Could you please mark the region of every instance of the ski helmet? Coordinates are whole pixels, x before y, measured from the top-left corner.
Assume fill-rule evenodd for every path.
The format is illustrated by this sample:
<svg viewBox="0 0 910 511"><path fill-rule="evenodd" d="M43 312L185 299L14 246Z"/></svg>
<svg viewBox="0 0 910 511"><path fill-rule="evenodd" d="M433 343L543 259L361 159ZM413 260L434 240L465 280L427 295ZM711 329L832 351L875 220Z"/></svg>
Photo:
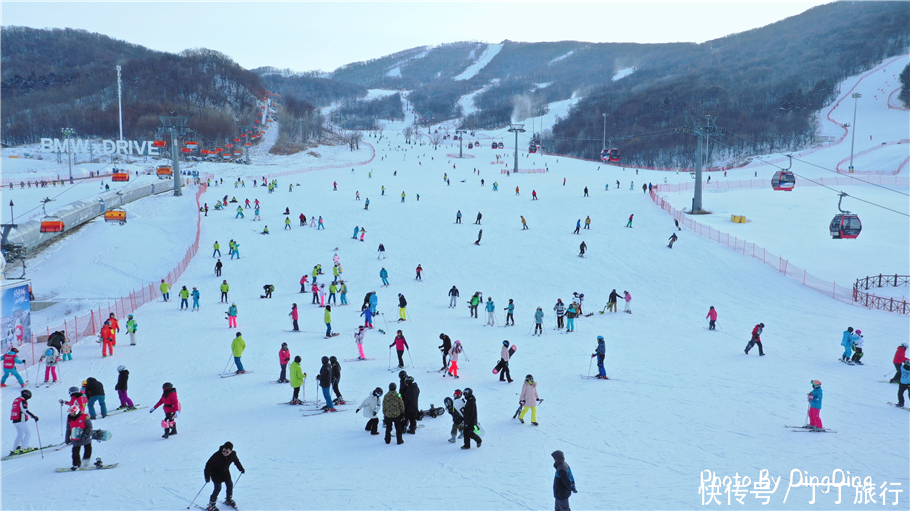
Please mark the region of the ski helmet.
<svg viewBox="0 0 910 511"><path fill-rule="evenodd" d="M131 313L129 316L128 314L128 319L133 319L133 315Z"/></svg>
<svg viewBox="0 0 910 511"><path fill-rule="evenodd" d="M32 393L30 390L26 389L22 390L20 394L23 399L27 400L31 398L32 397Z"/></svg>
<svg viewBox="0 0 910 511"><path fill-rule="evenodd" d="M294 361L299 364L302 360L302 358L298 355L299 356L295 356Z"/></svg>
<svg viewBox="0 0 910 511"><path fill-rule="evenodd" d="M764 323L759 323L759 325L762 329L763 328L765 327Z"/></svg>
<svg viewBox="0 0 910 511"><path fill-rule="evenodd" d="M287 348L288 346L286 342L283 342L281 346L283 348Z"/></svg>
<svg viewBox="0 0 910 511"><path fill-rule="evenodd" d="M848 326L847 329L847 331L852 333L854 330L852 326Z"/></svg>
<svg viewBox="0 0 910 511"><path fill-rule="evenodd" d="M374 389L373 394L374 396L379 397L383 395L383 390L379 387L378 387Z"/></svg>
<svg viewBox="0 0 910 511"><path fill-rule="evenodd" d="M443 334L442 332L439 336L440 339L443 340L445 336L444 332Z"/></svg>
<svg viewBox="0 0 910 511"><path fill-rule="evenodd" d="M906 350L909 347L907 342L901 344L901 347L904 347Z"/></svg>
<svg viewBox="0 0 910 511"><path fill-rule="evenodd" d="M324 365L325 364L329 363L329 357L325 356L322 356L321 361Z"/></svg>
<svg viewBox="0 0 910 511"><path fill-rule="evenodd" d="M118 373L123 371L127 369L126 368L124 365L119 365L117 368Z"/></svg>
<svg viewBox="0 0 910 511"><path fill-rule="evenodd" d="M330 362L334 364L337 363L337 359L336 356L331 356L330 358Z"/></svg>
<svg viewBox="0 0 910 511"><path fill-rule="evenodd" d="M414 383L415 380L414 377L409 375L405 379L405 383L410 384Z"/></svg>
<svg viewBox="0 0 910 511"><path fill-rule="evenodd" d="M906 360L905 360L903 364L904 366L910 368L910 359Z"/></svg>
<svg viewBox="0 0 910 511"><path fill-rule="evenodd" d="M600 341L604 341L604 337L602 335L598 335L600 336L597 336L597 340Z"/></svg>
<svg viewBox="0 0 910 511"><path fill-rule="evenodd" d="M854 332L858 335L861 335L862 334L862 330L858 329Z"/></svg>
<svg viewBox="0 0 910 511"><path fill-rule="evenodd" d="M462 396L462 392L460 389L456 389L453 394L454 398L458 399L459 398Z"/></svg>
<svg viewBox="0 0 910 511"><path fill-rule="evenodd" d="M821 386L821 382L818 380L812 380L811 383L814 388L817 388Z"/></svg>
<svg viewBox="0 0 910 511"><path fill-rule="evenodd" d="M71 395L76 394L80 392L80 389L74 386L75 387L70 387L68 390L69 395Z"/></svg>
<svg viewBox="0 0 910 511"><path fill-rule="evenodd" d="M503 342L503 346L504 346L508 347L510 344L508 340L504 340Z"/></svg>
<svg viewBox="0 0 910 511"><path fill-rule="evenodd" d="M400 379L406 379L408 376L407 372L404 370L403 370L399 372L398 375Z"/></svg>
<svg viewBox="0 0 910 511"><path fill-rule="evenodd" d="M165 382L162 386L162 389L165 390L171 389L173 388L173 384L169 382Z"/></svg>
<svg viewBox="0 0 910 511"><path fill-rule="evenodd" d="M397 386L394 382L390 382L389 385L389 391L396 391L397 387Z"/></svg>
<svg viewBox="0 0 910 511"><path fill-rule="evenodd" d="M531 374L527 374L525 380L529 382L533 382L534 380L533 376Z"/></svg>
<svg viewBox="0 0 910 511"><path fill-rule="evenodd" d="M472 396L473 394L473 392L471 388L467 387L463 390L463 395L466 397Z"/></svg>

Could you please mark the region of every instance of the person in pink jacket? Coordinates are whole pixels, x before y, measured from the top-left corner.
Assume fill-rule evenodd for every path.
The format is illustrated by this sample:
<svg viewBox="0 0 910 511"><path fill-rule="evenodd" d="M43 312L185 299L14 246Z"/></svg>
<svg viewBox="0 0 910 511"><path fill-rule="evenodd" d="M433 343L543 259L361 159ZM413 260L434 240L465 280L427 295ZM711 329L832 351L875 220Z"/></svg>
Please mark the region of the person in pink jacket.
<svg viewBox="0 0 910 511"><path fill-rule="evenodd" d="M163 438L167 439L171 435L177 435L175 419L180 409L180 404L177 396L176 389L169 381L162 385L163 392L162 396L156 404L151 408L150 413L153 413L158 407L163 405L165 414L165 419L160 423L164 429Z"/></svg>
<svg viewBox="0 0 910 511"><path fill-rule="evenodd" d="M536 382L531 374L527 374L524 382L520 397L520 405L523 407L519 415L519 419L522 424L524 423L524 417L528 410L531 409L531 418L532 424L536 426L538 425L536 417L536 404L540 401L538 395L536 387Z"/></svg>
<svg viewBox="0 0 910 511"><path fill-rule="evenodd" d="M631 295L628 291L624 291L624 294L625 308L624 312L629 313L631 314L630 305L631 299L632 299Z"/></svg>
<svg viewBox="0 0 910 511"><path fill-rule="evenodd" d="M301 288L300 293L305 293L306 291L306 286L308 283L308 276L304 274L300 280L300 282Z"/></svg>
<svg viewBox="0 0 910 511"><path fill-rule="evenodd" d="M286 378L286 374L287 364L289 363L291 356L287 343L283 342L279 351L279 361L281 369L280 375L277 383L289 383L290 381ZM296 313L296 306L294 310Z"/></svg>
<svg viewBox="0 0 910 511"><path fill-rule="evenodd" d="M291 311L289 314L292 320L293 326L293 331L299 331L298 320L299 319L298 312L297 304L293 302Z"/></svg>
<svg viewBox="0 0 910 511"><path fill-rule="evenodd" d="M398 368L404 368L403 355L406 349L410 348L409 347L403 335L402 330L398 330L395 338L394 339L393 343L389 345L390 349L393 345L396 349L398 360Z"/></svg>
<svg viewBox="0 0 910 511"><path fill-rule="evenodd" d="M709 319L709 325L708 330L715 330L715 325L717 318L717 312L714 306L710 306L710 308L707 314L706 318Z"/></svg>

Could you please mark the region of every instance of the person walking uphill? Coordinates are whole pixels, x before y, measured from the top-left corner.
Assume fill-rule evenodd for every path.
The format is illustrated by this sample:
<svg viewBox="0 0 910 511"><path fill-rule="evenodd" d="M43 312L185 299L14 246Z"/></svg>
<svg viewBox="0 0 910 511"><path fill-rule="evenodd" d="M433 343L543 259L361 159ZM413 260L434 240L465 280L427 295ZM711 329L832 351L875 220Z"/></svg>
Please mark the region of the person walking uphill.
<svg viewBox="0 0 910 511"><path fill-rule="evenodd" d="M241 358L246 346L245 342L241 335L241 332L238 331L231 345L232 353L237 370L235 374L244 374L245 372L241 360Z"/></svg>
<svg viewBox="0 0 910 511"><path fill-rule="evenodd" d="M717 317L717 312L714 306L710 306L709 310L705 318L709 320L709 325L708 330L715 330Z"/></svg>
<svg viewBox="0 0 910 511"><path fill-rule="evenodd" d="M507 381L510 383L513 381L510 375L509 362L512 352L510 349L510 344L508 340L504 340L502 343L501 354L501 359L498 365L499 369L499 381Z"/></svg>
<svg viewBox="0 0 910 511"><path fill-rule="evenodd" d="M163 392L162 396L149 412L152 413L160 406L164 406L165 417L161 424L165 431L162 437L166 439L171 435L177 435L176 429L175 416L180 409L180 405L175 387L168 381L162 385Z"/></svg>
<svg viewBox="0 0 910 511"><path fill-rule="evenodd" d="M383 399L382 406L384 416L385 436L385 443L390 444L392 429L394 426L398 445L403 444L404 414L405 407L402 398L398 393L396 384L393 382L389 384L389 390Z"/></svg>
<svg viewBox="0 0 910 511"><path fill-rule="evenodd" d="M556 470L553 486L553 490L555 502L555 511L570 511L569 500L568 500L572 493L577 493L574 477L569 466L565 461L564 453L560 450L556 450L551 455L555 461L553 465Z"/></svg>
<svg viewBox="0 0 910 511"><path fill-rule="evenodd" d="M820 416L820 411L822 407L822 403L823 393L821 387L821 382L818 380L812 380L811 383L813 390L807 394L807 396L809 403L809 409L808 411L810 426L814 431L820 431L824 430Z"/></svg>
<svg viewBox="0 0 910 511"><path fill-rule="evenodd" d="M241 474L246 473L236 454L233 450L233 443L229 441L223 444L209 459L206 464L204 470L204 477L207 484L211 480L214 484L214 490L210 497L207 511L218 511L216 504L218 496L221 490L222 484L225 484L226 494L225 504L232 507L236 507L236 502L232 499L233 489L233 483L229 469L232 463L236 465Z"/></svg>
<svg viewBox="0 0 910 511"><path fill-rule="evenodd" d="M161 294L162 292L163 301L167 302L169 298L169 294L170 286L168 283L167 284L163 278L159 287Z"/></svg>
<svg viewBox="0 0 910 511"><path fill-rule="evenodd" d="M762 344L760 336L763 331L764 325L763 323L759 323L753 328L752 335L751 339L744 350L745 354L748 355L750 350L757 344L759 349L760 356L764 356Z"/></svg>
<svg viewBox="0 0 910 511"><path fill-rule="evenodd" d="M464 421L464 444L461 448L466 450L470 448L470 444L471 438L475 440L477 449L481 447L482 443L481 437L475 431L478 423L476 399L471 388L465 388L463 391L465 402L463 417Z"/></svg>
<svg viewBox="0 0 910 511"><path fill-rule="evenodd" d="M536 414L537 403L540 401L537 391L537 384L532 375L528 374L525 379L522 388L520 396L520 405L522 409L518 416L520 423L524 424L524 417L530 408L531 411L531 421L534 426L538 425Z"/></svg>
<svg viewBox="0 0 910 511"><path fill-rule="evenodd" d="M453 285L451 289L449 290L448 295L450 297L450 301L449 308L457 308L457 299L459 296L459 292L456 286Z"/></svg>
<svg viewBox="0 0 910 511"><path fill-rule="evenodd" d="M403 335L402 330L398 330L395 338L392 344L389 345L389 347L395 346L397 354L398 360L398 368L404 368L403 356L405 349L410 349Z"/></svg>

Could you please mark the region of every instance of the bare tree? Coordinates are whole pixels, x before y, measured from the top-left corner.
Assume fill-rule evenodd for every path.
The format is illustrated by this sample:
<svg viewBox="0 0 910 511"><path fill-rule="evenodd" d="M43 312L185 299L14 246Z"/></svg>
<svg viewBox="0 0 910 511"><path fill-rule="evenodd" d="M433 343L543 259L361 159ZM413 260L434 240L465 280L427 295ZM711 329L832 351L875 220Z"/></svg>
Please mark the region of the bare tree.
<svg viewBox="0 0 910 511"><path fill-rule="evenodd" d="M407 144L411 144L411 138L414 133L414 129L410 126L406 126L402 131L403 136L404 135Z"/></svg>
<svg viewBox="0 0 910 511"><path fill-rule="evenodd" d="M439 144L442 140L442 136L438 131L431 134L430 139L434 147L434 149L437 149Z"/></svg>

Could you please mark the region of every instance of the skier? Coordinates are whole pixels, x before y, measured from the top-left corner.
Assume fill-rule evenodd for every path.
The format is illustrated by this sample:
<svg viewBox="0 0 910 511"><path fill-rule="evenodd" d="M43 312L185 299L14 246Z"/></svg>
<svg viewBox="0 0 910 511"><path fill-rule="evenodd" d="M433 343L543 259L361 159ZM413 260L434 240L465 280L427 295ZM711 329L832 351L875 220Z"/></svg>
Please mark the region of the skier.
<svg viewBox="0 0 910 511"><path fill-rule="evenodd" d="M326 304L324 315L324 322L326 326L326 330L325 339L328 339L332 337L331 318L331 306Z"/></svg>
<svg viewBox="0 0 910 511"><path fill-rule="evenodd" d="M299 331L298 321L299 317L298 311L296 303L293 303L291 312L289 314L292 320L293 330L291 331Z"/></svg>
<svg viewBox="0 0 910 511"><path fill-rule="evenodd" d="M323 221L323 218L320 216L319 215L317 229L318 230L322 229L323 230L325 229Z"/></svg>
<svg viewBox="0 0 910 511"><path fill-rule="evenodd" d="M556 313L557 317L557 329L560 329L564 327L564 317L566 309L564 304L561 299L558 299L553 309Z"/></svg>
<svg viewBox="0 0 910 511"><path fill-rule="evenodd" d="M386 258L384 245L380 242L378 249L378 255L377 259L382 259Z"/></svg>
<svg viewBox="0 0 910 511"><path fill-rule="evenodd" d="M508 340L504 340L502 343L501 354L501 359L497 366L499 369L499 381L503 382L507 380L509 384L513 381L510 376L509 363L511 354L510 349L510 344Z"/></svg>
<svg viewBox="0 0 910 511"><path fill-rule="evenodd" d="M152 413L160 406L164 406L165 417L161 424L165 431L164 432L163 438L167 439L171 435L177 435L176 429L175 416L181 407L178 398L175 387L169 382L167 382L162 385L163 392L162 396L149 412Z"/></svg>
<svg viewBox="0 0 910 511"><path fill-rule="evenodd" d="M135 338L138 325L134 318L134 317L131 313L128 317L127 324L126 323L127 331L130 336L130 345L136 346L136 340ZM198 293L197 291L195 296L194 294L194 307L198 309ZM63 356L64 360L66 360L66 356ZM71 354L70 359L71 361Z"/></svg>
<svg viewBox="0 0 910 511"><path fill-rule="evenodd" d="M669 242L668 247L672 249L673 247L673 245L677 240L678 239L676 233L672 233L671 237L669 238Z"/></svg>
<svg viewBox="0 0 910 511"><path fill-rule="evenodd" d="M537 307L537 309L534 315L535 321L534 334L539 336L543 333L542 326L544 314L541 307Z"/></svg>
<svg viewBox="0 0 910 511"><path fill-rule="evenodd" d="M508 326L511 320L511 325L514 326L514 304L513 299L509 299L508 307L504 308L507 312L506 314L505 325Z"/></svg>
<svg viewBox="0 0 910 511"><path fill-rule="evenodd" d="M532 190L532 200L538 200L538 199L537 195L536 190Z"/></svg>
<svg viewBox="0 0 910 511"><path fill-rule="evenodd" d="M169 294L170 284L166 283L164 279L162 279L159 288L165 302L167 302L169 298Z"/></svg>
<svg viewBox="0 0 910 511"><path fill-rule="evenodd" d="M334 280L329 287L329 296L327 304L331 304L336 303L336 294L338 289L337 284ZM335 268L337 269L337 265Z"/></svg>
<svg viewBox="0 0 910 511"><path fill-rule="evenodd" d="M477 240L473 243L476 245L479 245L482 237L482 233L483 231L481 228L479 231Z"/></svg>
<svg viewBox="0 0 910 511"><path fill-rule="evenodd" d="M709 320L709 325L708 330L715 330L717 317L717 312L714 306L710 306L709 310L705 318Z"/></svg>
<svg viewBox="0 0 910 511"><path fill-rule="evenodd" d="M470 443L471 439L475 440L477 448L481 448L482 442L481 437L475 432L478 422L477 414L476 399L471 388L464 388L463 393L466 402L463 413L464 421L464 444L461 449L470 449Z"/></svg>
<svg viewBox="0 0 910 511"><path fill-rule="evenodd" d="M470 307L469 308L469 316L476 318L478 317L477 310L479 306L480 302L482 298L480 292L476 292L471 298L469 302Z"/></svg>
<svg viewBox="0 0 910 511"><path fill-rule="evenodd" d="M193 304L192 311L199 311L199 305L200 293L196 287L194 286L190 296L193 298ZM133 336L134 330L131 334L131 341L133 340ZM130 332L129 327L129 320L127 326L128 332ZM132 314L128 317L132 318ZM136 345L133 341L132 345Z"/></svg>
<svg viewBox="0 0 910 511"><path fill-rule="evenodd" d="M495 305L491 297L488 297L487 301L485 305L485 309L487 313L487 321L486 325L495 326Z"/></svg>
<svg viewBox="0 0 910 511"><path fill-rule="evenodd" d="M302 212L299 216L299 226L304 227L306 226L306 217Z"/></svg>
<svg viewBox="0 0 910 511"><path fill-rule="evenodd" d="M398 295L399 307L399 321L406 321L407 317L406 308L407 302L403 294L399 293Z"/></svg>
<svg viewBox="0 0 910 511"><path fill-rule="evenodd" d="M365 322L363 326L369 328L373 328L372 319L373 316L371 308L368 305L364 304L362 308L361 316L364 316Z"/></svg>
<svg viewBox="0 0 910 511"><path fill-rule="evenodd" d="M284 230L291 230L291 222L289 217L286 217L285 220L284 224L285 224Z"/></svg>
<svg viewBox="0 0 910 511"><path fill-rule="evenodd" d="M365 201L364 203L365 207L363 208L366 210L368 210L370 202L368 197Z"/></svg>
<svg viewBox="0 0 910 511"><path fill-rule="evenodd" d="M303 384L306 375L302 370L300 364L302 360L300 356L295 356L294 360L290 365L290 383L293 390L292 400L291 400L290 404L295 405L302 405L303 401L299 400L299 395L300 389Z"/></svg>
<svg viewBox="0 0 910 511"><path fill-rule="evenodd" d="M821 382L818 380L812 380L811 383L813 390L807 394L809 403L809 409L808 411L810 426L814 431L823 431L824 429L819 415L822 405L823 392L821 388Z"/></svg>
<svg viewBox="0 0 910 511"><path fill-rule="evenodd" d="M519 188L517 185L515 191L516 191L515 195L517 196L520 195Z"/></svg>
<svg viewBox="0 0 910 511"><path fill-rule="evenodd" d="M59 353L55 347L49 345L42 356L39 359L39 363L44 360L45 364L45 378L44 383L49 383L51 375L55 384L58 380L57 369L57 364L60 360Z"/></svg>
<svg viewBox="0 0 910 511"><path fill-rule="evenodd" d="M625 302L625 307L624 312L631 314L630 303L632 298L630 293L628 291L624 291L623 294L623 298Z"/></svg>
<svg viewBox="0 0 910 511"><path fill-rule="evenodd" d="M458 210L456 216L456 224L461 224L462 214L460 210Z"/></svg>
<svg viewBox="0 0 910 511"><path fill-rule="evenodd" d="M421 275L423 270L421 265L419 263L418 265L415 271L416 271L416 275L415 279L419 281L422 281L422 277Z"/></svg>
<svg viewBox="0 0 910 511"><path fill-rule="evenodd" d="M107 353L109 349L111 355L113 355L113 348L115 343L113 335L113 331L110 325L106 324L101 328L100 338L102 343L102 353L103 357L108 357Z"/></svg>
<svg viewBox="0 0 910 511"><path fill-rule="evenodd" d="M235 216L235 218L244 218L244 215L242 206L239 206L238 204L237 213Z"/></svg>
<svg viewBox="0 0 910 511"><path fill-rule="evenodd" d="M75 471L84 466L89 466L92 453L92 447L91 443L93 435L93 429L91 420L82 410L79 405L75 404L70 407L67 419L68 433L75 428L81 428L81 433L78 438L72 438L70 442L72 446L72 465L71 470ZM84 451L80 460L80 450L84 445Z"/></svg>
<svg viewBox="0 0 910 511"><path fill-rule="evenodd" d="M382 280L382 287L386 287L389 286L388 275L387 271L383 266L380 271L379 275Z"/></svg>
<svg viewBox="0 0 910 511"><path fill-rule="evenodd" d="M528 228L526 220L524 216L522 215L520 216L522 225L522 230L528 230Z"/></svg>
<svg viewBox="0 0 910 511"><path fill-rule="evenodd" d="M587 216L585 221L584 228L590 230L590 226L591 222L590 216Z"/></svg>
<svg viewBox="0 0 910 511"><path fill-rule="evenodd" d="M631 228L632 226L632 225L634 214L630 214L629 220L628 221L625 227Z"/></svg>
<svg viewBox="0 0 910 511"><path fill-rule="evenodd" d="M443 365L439 372L445 371L448 365L447 358L452 348L451 340L449 336L443 333L440 333L439 337L443 344L437 347L442 353Z"/></svg>
<svg viewBox="0 0 910 511"><path fill-rule="evenodd" d="M324 356L321 358L322 366L318 375L317 374L317 379L321 388L326 404L322 409L328 412L335 412L334 404L331 398L330 391L332 383L332 369L329 358L330 357Z"/></svg>
<svg viewBox="0 0 910 511"><path fill-rule="evenodd" d="M404 368L403 356L405 349L409 347L402 333L402 330L398 330L393 342L389 347L395 346L397 354L398 360L398 368Z"/></svg>
<svg viewBox="0 0 910 511"><path fill-rule="evenodd" d="M462 397L462 393L460 389L456 389L453 394L453 398L446 397L444 401L445 407L447 411L452 417L453 422L451 430L451 437L448 441L451 443L456 443L456 435L463 431L463 420L462 413L464 405L464 401Z"/></svg>
<svg viewBox="0 0 910 511"><path fill-rule="evenodd" d="M524 424L524 417L530 408L531 411L531 422L534 426L538 425L536 414L537 403L540 401L537 391L537 384L532 375L528 374L525 379L522 388L520 396L520 405L522 409L519 415L519 419L520 423Z"/></svg>
<svg viewBox="0 0 910 511"><path fill-rule="evenodd" d="M370 432L371 435L379 435L378 428L379 420L377 416L381 407L381 399L383 395L383 391L380 387L376 387L373 391L362 403L359 408L355 409L357 413L363 410L363 415L368 418L365 428L365 430Z"/></svg>
<svg viewBox="0 0 910 511"><path fill-rule="evenodd" d="M382 406L384 416L385 436L385 443L390 444L392 429L394 427L397 439L397 444L400 445L404 443L402 436L404 427L403 420L405 406L402 399L398 393L396 384L392 381L389 385L389 391L383 399Z"/></svg>
<svg viewBox="0 0 910 511"><path fill-rule="evenodd" d="M32 450L30 446L30 433L27 422L30 415L36 422L40 419L28 409L28 401L32 396L32 392L27 389L22 389L19 396L13 402L11 412L11 420L17 432L15 440L10 455L20 454Z"/></svg>
<svg viewBox="0 0 910 511"><path fill-rule="evenodd" d="M853 348L854 352L852 356L852 360L854 364L861 365L865 365L859 360L864 356L863 349L864 339L862 335L862 331L858 328L855 332L856 339L854 341Z"/></svg>
<svg viewBox="0 0 910 511"><path fill-rule="evenodd" d="M180 301L180 310L189 309L189 305L188 301L189 297L189 291L184 284L178 294Z"/></svg>
<svg viewBox="0 0 910 511"><path fill-rule="evenodd" d="M347 286L344 280L340 280L338 289L340 294L340 305L349 305L346 297L348 290Z"/></svg>
<svg viewBox="0 0 910 511"><path fill-rule="evenodd" d="M345 402L339 390L339 386L341 375L341 368L336 356L330 356L330 363L332 371L332 388L336 398L333 400L333 404L338 405L344 405Z"/></svg>
<svg viewBox="0 0 910 511"><path fill-rule="evenodd" d="M554 466L556 473L554 478L553 489L556 511L570 511L568 500L572 493L577 493L574 477L569 466L565 461L564 453L560 450L556 450L551 455L554 460Z"/></svg>
<svg viewBox="0 0 910 511"><path fill-rule="evenodd" d="M232 353L237 370L234 374L244 374L245 372L241 360L241 358L246 346L245 342L241 335L241 332L237 331L235 337L232 342L231 347Z"/></svg>
<svg viewBox="0 0 910 511"><path fill-rule="evenodd" d="M401 198L401 203L404 203L405 201L405 196L406 196L404 191L402 191Z"/></svg>
<svg viewBox="0 0 910 511"><path fill-rule="evenodd" d="M459 378L458 373L458 361L460 356L463 352L463 348L460 340L456 340L454 345L450 352L450 357L449 368L447 374L455 378Z"/></svg>
<svg viewBox="0 0 910 511"><path fill-rule="evenodd" d="M220 302L227 303L228 301L228 297L229 285L226 280L223 280L223 282L220 286L221 296Z"/></svg>
<svg viewBox="0 0 910 511"><path fill-rule="evenodd" d="M354 335L355 342L357 346L359 355L358 360L366 360L366 358L363 349L363 339L365 335L365 325L360 325Z"/></svg>
<svg viewBox="0 0 910 511"><path fill-rule="evenodd" d="M910 388L910 360L905 360L901 366L901 374L899 382L898 397L897 407L904 407L904 391Z"/></svg>
<svg viewBox="0 0 910 511"><path fill-rule="evenodd" d="M454 284L448 293L448 295L450 298L450 303L449 308L456 308L457 304L457 299L459 296L459 292L456 286Z"/></svg>
<svg viewBox="0 0 910 511"><path fill-rule="evenodd" d="M481 222L482 216L481 212L478 212L475 223L477 225L481 225Z"/></svg>
<svg viewBox="0 0 910 511"><path fill-rule="evenodd" d="M580 234L581 225L581 221L579 218L577 221L575 231L574 229L573 234Z"/></svg>
<svg viewBox="0 0 910 511"><path fill-rule="evenodd" d="M229 323L229 328L237 328L237 318L238 312L236 304L232 303L227 312Z"/></svg>
<svg viewBox="0 0 910 511"><path fill-rule="evenodd" d="M583 241L579 246L580 251L579 256L580 257L584 257L585 252L587 247L585 242Z"/></svg>
<svg viewBox="0 0 910 511"><path fill-rule="evenodd" d="M378 312L377 306L378 304L378 296L375 291L368 294L368 301L371 311L374 317Z"/></svg>
<svg viewBox="0 0 910 511"><path fill-rule="evenodd" d="M94 420L96 416L94 405L97 401L100 405L102 419L107 416L107 411L105 399L105 392L102 384L97 379L90 377L82 383L85 389L85 394L88 399L87 406L90 418Z"/></svg>
<svg viewBox="0 0 910 511"><path fill-rule="evenodd" d="M604 365L605 353L605 341L604 337L599 335L597 338L598 345L597 345L595 353L591 356L592 358L597 357L598 371L597 379L608 379L606 374Z"/></svg>
<svg viewBox="0 0 910 511"><path fill-rule="evenodd" d="M897 347L895 354L893 358L893 363L896 370L895 375L891 378L890 383L899 383L901 376L901 367L904 361L908 360L906 353L909 344L905 342Z"/></svg>
<svg viewBox="0 0 910 511"><path fill-rule="evenodd" d="M279 383L287 383L290 381L286 379L286 372L287 366L290 360L291 356L287 343L283 342L280 349L278 353L279 359L280 369L280 375L277 381Z"/></svg>
<svg viewBox="0 0 910 511"><path fill-rule="evenodd" d="M574 321L578 314L577 304L573 301L566 310L566 316L567 320L566 329L566 333L570 332L574 332Z"/></svg>
<svg viewBox="0 0 910 511"><path fill-rule="evenodd" d="M314 282L311 287L312 299L311 305L312 304L319 305L319 285Z"/></svg>
<svg viewBox="0 0 910 511"><path fill-rule="evenodd" d="M615 287L609 295L608 303L608 307L613 313L618 312L617 301L620 296L617 292Z"/></svg>
<svg viewBox="0 0 910 511"><path fill-rule="evenodd" d="M204 477L207 484L211 480L214 484L214 490L210 497L208 506L205 511L218 511L216 504L218 496L221 490L222 484L225 484L226 496L225 504L236 509L236 502L232 499L233 487L230 471L230 464L235 464L239 471L243 474L246 472L234 451L232 442L228 441L223 444L209 459L206 464L204 470Z"/></svg>
<svg viewBox="0 0 910 511"><path fill-rule="evenodd" d="M762 344L760 337L761 334L765 325L763 323L759 323L753 328L752 335L751 339L744 350L745 354L749 355L748 354L751 349L757 344L759 349L760 356L764 356Z"/></svg>
<svg viewBox="0 0 910 511"><path fill-rule="evenodd" d="M419 403L419 395L420 391L413 376L407 376L405 379L405 384L402 389L402 397L405 409L404 414L404 423L403 428L407 434L416 434L417 424L417 417L420 412Z"/></svg>
<svg viewBox="0 0 910 511"><path fill-rule="evenodd" d="M856 338L853 327L852 326L847 328L847 329L843 334L841 345L844 347L844 352L842 355L841 361L852 365L852 359L851 361L853 343L855 342Z"/></svg>

